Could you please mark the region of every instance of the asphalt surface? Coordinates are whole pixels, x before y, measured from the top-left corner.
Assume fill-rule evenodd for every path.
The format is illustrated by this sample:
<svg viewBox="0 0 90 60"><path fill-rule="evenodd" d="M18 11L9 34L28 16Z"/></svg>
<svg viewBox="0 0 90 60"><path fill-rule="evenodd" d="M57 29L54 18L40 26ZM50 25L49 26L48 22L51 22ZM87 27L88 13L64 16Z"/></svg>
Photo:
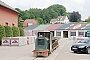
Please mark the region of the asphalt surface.
<svg viewBox="0 0 90 60"><path fill-rule="evenodd" d="M35 60L33 59L38 60L90 60L90 54L86 54L82 53L82 54L73 53L70 49L71 45L75 42L73 40L65 39L61 39L59 42L59 46L55 51L54 50L52 54L51 54L47 57L39 57L37 58L33 56L33 52L32 52L34 49L34 44L33 44L22 46L17 47L19 46L11 46L13 47L7 46L0 46L0 60Z"/></svg>

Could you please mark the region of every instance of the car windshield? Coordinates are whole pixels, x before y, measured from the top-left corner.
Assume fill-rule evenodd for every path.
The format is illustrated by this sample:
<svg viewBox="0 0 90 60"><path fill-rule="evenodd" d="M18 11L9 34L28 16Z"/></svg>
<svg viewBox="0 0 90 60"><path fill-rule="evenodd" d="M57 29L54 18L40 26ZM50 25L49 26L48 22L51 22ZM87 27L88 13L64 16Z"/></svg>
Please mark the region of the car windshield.
<svg viewBox="0 0 90 60"><path fill-rule="evenodd" d="M82 40L81 43L86 43L90 42L90 38L89 38Z"/></svg>

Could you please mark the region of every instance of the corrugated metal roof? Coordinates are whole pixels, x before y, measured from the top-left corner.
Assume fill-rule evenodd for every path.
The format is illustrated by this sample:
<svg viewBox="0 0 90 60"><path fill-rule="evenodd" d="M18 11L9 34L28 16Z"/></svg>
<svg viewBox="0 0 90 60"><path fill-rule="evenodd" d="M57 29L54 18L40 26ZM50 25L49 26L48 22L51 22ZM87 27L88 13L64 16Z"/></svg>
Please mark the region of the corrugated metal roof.
<svg viewBox="0 0 90 60"><path fill-rule="evenodd" d="M51 25L49 24L45 25L40 25L34 29L32 30L43 30L49 26Z"/></svg>
<svg viewBox="0 0 90 60"><path fill-rule="evenodd" d="M86 28L84 27L88 24L85 24L79 28L78 29L78 30L82 30Z"/></svg>
<svg viewBox="0 0 90 60"><path fill-rule="evenodd" d="M72 27L73 26L75 25L73 24L63 24L63 25L56 29L57 30L70 30L68 29Z"/></svg>
<svg viewBox="0 0 90 60"><path fill-rule="evenodd" d="M90 23L86 24L80 29L85 30L90 30Z"/></svg>
<svg viewBox="0 0 90 60"><path fill-rule="evenodd" d="M88 23L84 24L79 23L77 24L49 24L45 25L47 24L43 25L31 25L25 28L25 30L77 30L75 29L80 30L89 30L90 28L90 23L86 24Z"/></svg>
<svg viewBox="0 0 90 60"><path fill-rule="evenodd" d="M79 23L77 24L71 28L69 29L72 30L77 30L75 29L79 30L77 29L81 27L85 24L81 23Z"/></svg>
<svg viewBox="0 0 90 60"><path fill-rule="evenodd" d="M61 26L63 24L53 24L44 29L45 30L54 30Z"/></svg>
<svg viewBox="0 0 90 60"><path fill-rule="evenodd" d="M40 25L29 25L29 26L24 29L27 30L32 30Z"/></svg>

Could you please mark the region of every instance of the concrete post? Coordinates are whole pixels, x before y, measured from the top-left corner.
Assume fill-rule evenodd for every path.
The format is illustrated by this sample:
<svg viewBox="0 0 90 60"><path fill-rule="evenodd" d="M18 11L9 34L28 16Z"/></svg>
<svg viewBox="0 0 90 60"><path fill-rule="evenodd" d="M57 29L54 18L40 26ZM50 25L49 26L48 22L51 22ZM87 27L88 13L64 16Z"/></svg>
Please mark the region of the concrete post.
<svg viewBox="0 0 90 60"><path fill-rule="evenodd" d="M50 53L52 50L52 32L50 32Z"/></svg>
<svg viewBox="0 0 90 60"><path fill-rule="evenodd" d="M78 30L76 30L76 36L78 36Z"/></svg>
<svg viewBox="0 0 90 60"><path fill-rule="evenodd" d="M63 29L61 32L61 38L63 38Z"/></svg>
<svg viewBox="0 0 90 60"><path fill-rule="evenodd" d="M68 32L68 38L71 38L69 29Z"/></svg>
<svg viewBox="0 0 90 60"><path fill-rule="evenodd" d="M56 37L56 31L54 31L54 37Z"/></svg>

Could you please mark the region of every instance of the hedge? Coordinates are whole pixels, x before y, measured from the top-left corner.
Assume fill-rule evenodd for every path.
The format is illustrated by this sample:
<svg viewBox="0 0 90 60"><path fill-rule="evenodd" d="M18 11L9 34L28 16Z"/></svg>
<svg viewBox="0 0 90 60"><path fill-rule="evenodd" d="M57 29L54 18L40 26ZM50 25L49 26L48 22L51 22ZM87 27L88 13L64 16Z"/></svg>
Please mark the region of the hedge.
<svg viewBox="0 0 90 60"><path fill-rule="evenodd" d="M13 33L13 37L17 37L20 36L20 32L18 27L13 26L12 29Z"/></svg>
<svg viewBox="0 0 90 60"><path fill-rule="evenodd" d="M2 38L5 37L13 37L24 36L24 29L21 27L17 27L13 26L12 28L9 26L4 26L0 25L0 46L1 44Z"/></svg>
<svg viewBox="0 0 90 60"><path fill-rule="evenodd" d="M5 37L5 30L4 26L1 26L0 24L0 46L1 44L2 38Z"/></svg>
<svg viewBox="0 0 90 60"><path fill-rule="evenodd" d="M13 37L13 32L11 27L9 26L4 26L5 28L6 37Z"/></svg>
<svg viewBox="0 0 90 60"><path fill-rule="evenodd" d="M24 36L24 29L21 27L19 27L20 32L20 36Z"/></svg>

